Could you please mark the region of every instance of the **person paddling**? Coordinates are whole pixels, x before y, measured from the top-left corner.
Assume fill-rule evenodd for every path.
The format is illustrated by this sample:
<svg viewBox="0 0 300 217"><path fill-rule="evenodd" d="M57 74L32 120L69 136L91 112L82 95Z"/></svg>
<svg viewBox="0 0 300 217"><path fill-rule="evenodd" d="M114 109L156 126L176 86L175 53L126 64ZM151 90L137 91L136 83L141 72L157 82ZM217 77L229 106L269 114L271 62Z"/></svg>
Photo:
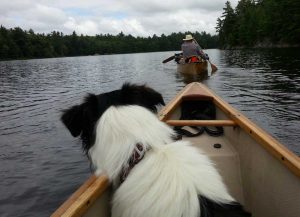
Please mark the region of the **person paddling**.
<svg viewBox="0 0 300 217"><path fill-rule="evenodd" d="M183 57L186 61L187 62L198 62L199 60L198 56L205 60L207 59L205 54L200 46L195 40L192 35L188 34L183 40L184 41L181 46L182 54L183 52Z"/></svg>
<svg viewBox="0 0 300 217"><path fill-rule="evenodd" d="M219 69L213 64L212 64L210 60L208 55L205 53L204 53L202 49L198 43L193 37L191 34L189 34L182 40L184 41L181 46L182 53L178 53L174 55L169 57L166 59L162 61L162 63L166 63L174 59L178 64L181 63L181 64L185 62L185 63L194 62L199 62L199 58L200 56L203 61L207 61L210 63L212 71L213 72L217 71Z"/></svg>

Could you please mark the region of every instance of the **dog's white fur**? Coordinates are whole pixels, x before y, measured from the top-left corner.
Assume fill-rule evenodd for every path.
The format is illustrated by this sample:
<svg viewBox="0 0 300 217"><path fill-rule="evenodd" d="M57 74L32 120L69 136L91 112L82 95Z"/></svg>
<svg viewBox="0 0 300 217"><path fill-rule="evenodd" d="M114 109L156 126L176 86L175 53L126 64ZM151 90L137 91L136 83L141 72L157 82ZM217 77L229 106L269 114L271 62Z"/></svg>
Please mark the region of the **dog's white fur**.
<svg viewBox="0 0 300 217"><path fill-rule="evenodd" d="M112 204L112 216L115 217L183 217L195 217L200 216L200 208L198 196L202 195L216 202L225 203L233 202L234 200L229 194L221 178L210 159L203 154L199 149L191 146L189 142L181 141L173 142L172 137L174 134L173 130L164 123L158 120L155 115L143 107L131 105L132 106L121 106L117 107L111 106L101 117L97 124L96 133L96 140L94 145L89 151L92 162L96 169L96 175L102 174L106 174L112 182L117 183L122 166L128 161L137 143L143 144L144 147L149 149L142 160L132 169L127 178L117 189L114 194Z"/></svg>

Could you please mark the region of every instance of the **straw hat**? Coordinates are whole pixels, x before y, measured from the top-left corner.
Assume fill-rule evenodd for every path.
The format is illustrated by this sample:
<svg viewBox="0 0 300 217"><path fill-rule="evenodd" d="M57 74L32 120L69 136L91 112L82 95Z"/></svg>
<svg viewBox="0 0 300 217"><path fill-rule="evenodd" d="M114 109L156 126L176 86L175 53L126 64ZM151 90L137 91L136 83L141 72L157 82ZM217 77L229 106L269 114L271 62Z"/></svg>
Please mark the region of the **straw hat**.
<svg viewBox="0 0 300 217"><path fill-rule="evenodd" d="M189 34L187 35L186 36L183 40L185 41L192 40L193 40L193 36Z"/></svg>

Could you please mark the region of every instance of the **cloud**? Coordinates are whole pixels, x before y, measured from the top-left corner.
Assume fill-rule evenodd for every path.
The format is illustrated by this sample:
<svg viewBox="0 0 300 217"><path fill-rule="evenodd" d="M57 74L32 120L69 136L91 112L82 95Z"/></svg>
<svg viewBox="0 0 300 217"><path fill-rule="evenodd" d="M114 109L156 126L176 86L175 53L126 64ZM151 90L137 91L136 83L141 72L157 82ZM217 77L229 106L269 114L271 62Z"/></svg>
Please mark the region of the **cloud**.
<svg viewBox="0 0 300 217"><path fill-rule="evenodd" d="M14 27L19 26L25 29L32 29L36 31L44 31L49 32L54 30L59 29L63 30L60 26L67 18L66 14L60 9L39 4L31 5L26 2L26 4L22 4L23 8L19 5L13 6L12 4L8 5L13 9L1 15L0 14L1 24L8 27Z"/></svg>
<svg viewBox="0 0 300 217"><path fill-rule="evenodd" d="M63 25L68 31L69 34L72 31L77 30L78 33L84 33L88 35L93 35L97 33L97 25L93 22L89 20L87 20L79 21L72 17L69 17L68 19Z"/></svg>
<svg viewBox="0 0 300 217"><path fill-rule="evenodd" d="M154 0L150 1L146 0L128 0L124 1L120 0L88 0L84 1L80 0L41 0L37 2L33 0L10 0L10 1L0 1L0 24L10 28L18 26L24 29L32 28L36 32L48 33L54 30L69 34L75 30L78 34L90 35L111 33L109 34L117 34L122 31L126 34L131 34L135 36L147 36L155 34L169 34L173 32L196 31L204 31L214 34L217 17L221 16L222 10L225 4L225 0L186 0L181 2L177 2L169 0ZM233 0L233 7L238 0Z"/></svg>
<svg viewBox="0 0 300 217"><path fill-rule="evenodd" d="M217 11L221 8L219 7L224 5L224 1L220 0L208 0L204 1L194 0L187 0L179 2L178 2L171 0L154 0L150 1L146 0L139 0L137 5L137 1L133 0L128 0L123 2L126 3L122 6L126 7L127 6L131 11L132 12L146 14L169 13L176 13L184 9L185 10L190 10L195 11L195 10L204 12L211 11Z"/></svg>
<svg viewBox="0 0 300 217"><path fill-rule="evenodd" d="M151 29L156 30L160 34L162 33L169 34L173 32L177 32L182 31L180 32L191 31L200 31L198 32L205 31L211 33L215 32L215 23L210 21L213 19L216 19L218 15L217 12L211 12L206 14L198 13L196 14L192 13L188 10L182 10L174 14L164 14L163 16L159 15L153 15L155 16L141 18L141 20L145 26L147 26ZM161 19L162 16L164 19ZM156 21L160 20L160 22Z"/></svg>

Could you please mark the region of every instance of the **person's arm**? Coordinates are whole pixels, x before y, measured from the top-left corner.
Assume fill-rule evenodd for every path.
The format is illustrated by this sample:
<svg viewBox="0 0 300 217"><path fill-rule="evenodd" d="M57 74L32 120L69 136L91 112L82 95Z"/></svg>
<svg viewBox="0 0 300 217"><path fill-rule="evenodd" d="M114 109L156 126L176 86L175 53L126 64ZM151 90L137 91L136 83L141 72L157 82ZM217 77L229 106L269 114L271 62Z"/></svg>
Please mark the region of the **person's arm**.
<svg viewBox="0 0 300 217"><path fill-rule="evenodd" d="M197 48L197 51L200 56L204 55L204 53L202 49L199 44L196 44Z"/></svg>
<svg viewBox="0 0 300 217"><path fill-rule="evenodd" d="M204 52L199 44L195 42L197 48L197 52L200 57L201 57L205 60L209 59L208 58L206 54Z"/></svg>

